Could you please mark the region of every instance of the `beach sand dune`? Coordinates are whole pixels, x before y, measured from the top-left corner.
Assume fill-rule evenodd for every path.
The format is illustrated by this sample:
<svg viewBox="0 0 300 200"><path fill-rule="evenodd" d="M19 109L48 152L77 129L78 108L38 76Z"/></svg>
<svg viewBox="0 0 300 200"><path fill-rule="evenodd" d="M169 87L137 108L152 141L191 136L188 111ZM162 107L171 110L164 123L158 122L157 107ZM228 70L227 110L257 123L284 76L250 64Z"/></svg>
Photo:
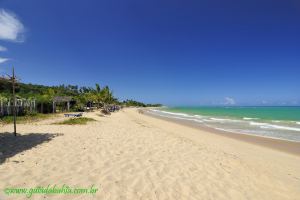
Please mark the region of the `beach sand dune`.
<svg viewBox="0 0 300 200"><path fill-rule="evenodd" d="M218 199L300 199L300 157L225 137L144 115L140 113L135 109L126 109L106 117L100 117L93 113L84 114L97 120L86 125L69 126L65 125L52 125L50 121L17 126L22 138L34 133L39 142L33 142L25 148L19 142L16 147L11 141L4 143L10 137L0 138L7 148L19 148L15 154L11 153L12 149L6 149L5 157L0 164L0 199L24 199L25 195L5 195L3 191L5 188L18 187L30 188L31 187L53 185L66 185L73 187L85 188L94 185L98 190L95 195L87 194L78 195L72 194L67 195L59 194L46 195L34 194L30 199L131 199L181 199L185 200ZM1 127L1 132L11 132L11 126Z"/></svg>

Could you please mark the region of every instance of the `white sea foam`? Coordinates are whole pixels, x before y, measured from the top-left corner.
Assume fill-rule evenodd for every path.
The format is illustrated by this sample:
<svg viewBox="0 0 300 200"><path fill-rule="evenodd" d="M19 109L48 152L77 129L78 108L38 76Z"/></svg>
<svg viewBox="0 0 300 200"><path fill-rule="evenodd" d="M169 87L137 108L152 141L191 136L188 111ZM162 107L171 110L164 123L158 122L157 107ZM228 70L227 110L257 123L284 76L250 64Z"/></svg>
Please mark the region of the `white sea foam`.
<svg viewBox="0 0 300 200"><path fill-rule="evenodd" d="M204 116L196 115L194 115L194 117L202 119L203 117L204 119Z"/></svg>
<svg viewBox="0 0 300 200"><path fill-rule="evenodd" d="M282 122L278 120L273 120L271 121L277 123Z"/></svg>
<svg viewBox="0 0 300 200"><path fill-rule="evenodd" d="M210 118L211 120L218 121L226 121L228 119L216 118L212 118L214 117Z"/></svg>
<svg viewBox="0 0 300 200"><path fill-rule="evenodd" d="M269 125L266 123L254 122L252 121L248 124L253 125L259 125L257 126L265 125Z"/></svg>
<svg viewBox="0 0 300 200"><path fill-rule="evenodd" d="M190 116L188 114L182 113L176 113L165 111L159 111L159 112L171 115L185 116Z"/></svg>
<svg viewBox="0 0 300 200"><path fill-rule="evenodd" d="M244 120L256 120L260 118L253 118L247 117L243 117Z"/></svg>
<svg viewBox="0 0 300 200"><path fill-rule="evenodd" d="M243 122L241 120L231 119L225 118L227 119L223 118L217 118L211 117L210 119L209 117L210 121L222 122L220 123L227 122Z"/></svg>
<svg viewBox="0 0 300 200"><path fill-rule="evenodd" d="M244 134L256 135L266 137L296 141L300 141L300 135L298 135L300 132L300 121L294 121L293 124L284 123L278 120L266 121L259 121L258 122L259 118L255 118L245 117L242 119L234 119L230 118L200 115L195 114L179 113L153 109L149 111L156 115L163 117L166 117L171 119L175 119L192 122L201 124L205 126L220 130Z"/></svg>
<svg viewBox="0 0 300 200"><path fill-rule="evenodd" d="M156 114L160 116L165 117L176 119L192 121L199 123L203 123L203 117L199 115L193 115L193 116L183 113L175 113L166 111L156 110L155 109Z"/></svg>
<svg viewBox="0 0 300 200"><path fill-rule="evenodd" d="M276 129L285 130L296 131L300 131L300 128L292 127L283 126L266 123L252 122L250 122L250 126L251 125L259 126L260 128L267 129Z"/></svg>
<svg viewBox="0 0 300 200"><path fill-rule="evenodd" d="M189 118L181 117L174 115L168 115L156 114L156 115L169 118L176 119L185 120L194 121L199 123L203 123L203 121L198 119Z"/></svg>

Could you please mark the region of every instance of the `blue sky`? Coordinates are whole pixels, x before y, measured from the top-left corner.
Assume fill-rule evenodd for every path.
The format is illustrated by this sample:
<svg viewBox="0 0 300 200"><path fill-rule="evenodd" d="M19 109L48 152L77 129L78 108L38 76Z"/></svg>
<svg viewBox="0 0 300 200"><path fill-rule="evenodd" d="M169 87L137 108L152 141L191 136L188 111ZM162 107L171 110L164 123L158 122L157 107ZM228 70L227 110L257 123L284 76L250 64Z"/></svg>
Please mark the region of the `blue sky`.
<svg viewBox="0 0 300 200"><path fill-rule="evenodd" d="M155 0L147 1L117 0L101 1L91 0L87 1L79 0L68 1L32 0L0 0L0 74L8 73L13 64L22 81L49 85L70 84L93 86L96 82L103 86L108 84L120 99L130 98L147 102L158 102L169 105L300 105L300 2L296 0L248 0L230 0L174 1Z"/></svg>

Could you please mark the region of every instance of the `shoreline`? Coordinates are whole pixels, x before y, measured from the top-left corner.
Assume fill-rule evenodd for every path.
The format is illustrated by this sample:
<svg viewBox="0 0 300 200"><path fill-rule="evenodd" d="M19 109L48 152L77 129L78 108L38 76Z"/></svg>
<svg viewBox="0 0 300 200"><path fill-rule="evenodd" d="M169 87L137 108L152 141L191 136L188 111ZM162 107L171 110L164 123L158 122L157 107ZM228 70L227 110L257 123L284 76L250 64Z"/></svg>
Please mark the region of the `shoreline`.
<svg viewBox="0 0 300 200"><path fill-rule="evenodd" d="M61 114L55 118L34 123L18 125L18 137L16 138L10 134L13 126L4 126L0 134L0 150L4 159L0 164L0 170L6 173L0 173L0 180L5 180L0 183L0 189L19 187L28 188L38 186L46 186L51 184L86 187L93 185L100 190L92 197L81 194L78 199L172 199L237 199L271 199L275 200L288 199L296 199L300 194L300 157L268 148L240 141L199 129L147 115L140 114L136 108L127 108L105 117L99 116L97 112L84 113L84 116L97 120L84 125L59 125L54 123L67 119ZM48 195L34 194L33 199L74 199L74 196ZM10 195L0 194L0 199L25 199L23 195Z"/></svg>
<svg viewBox="0 0 300 200"><path fill-rule="evenodd" d="M220 130L209 127L204 126L198 123L171 118L160 116L147 112L147 109L141 109L143 110L142 114L166 121L171 122L200 130L215 134L224 137L230 138L241 141L261 146L269 148L283 152L295 155L300 157L300 142L296 142L287 140L283 140L275 138L272 138L254 135L240 133L236 133L227 131Z"/></svg>

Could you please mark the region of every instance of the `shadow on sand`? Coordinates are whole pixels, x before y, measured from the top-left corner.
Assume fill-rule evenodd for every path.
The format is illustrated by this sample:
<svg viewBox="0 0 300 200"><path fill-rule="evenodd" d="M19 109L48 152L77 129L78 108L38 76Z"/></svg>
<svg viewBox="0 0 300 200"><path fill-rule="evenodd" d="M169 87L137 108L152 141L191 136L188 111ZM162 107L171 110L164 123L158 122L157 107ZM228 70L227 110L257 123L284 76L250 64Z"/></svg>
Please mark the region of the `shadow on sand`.
<svg viewBox="0 0 300 200"><path fill-rule="evenodd" d="M4 163L5 160L17 154L35 147L36 146L45 142L49 142L53 138L63 134L59 134L39 133L32 133L24 135L19 134L15 137L12 133L6 133L0 133L0 164Z"/></svg>

